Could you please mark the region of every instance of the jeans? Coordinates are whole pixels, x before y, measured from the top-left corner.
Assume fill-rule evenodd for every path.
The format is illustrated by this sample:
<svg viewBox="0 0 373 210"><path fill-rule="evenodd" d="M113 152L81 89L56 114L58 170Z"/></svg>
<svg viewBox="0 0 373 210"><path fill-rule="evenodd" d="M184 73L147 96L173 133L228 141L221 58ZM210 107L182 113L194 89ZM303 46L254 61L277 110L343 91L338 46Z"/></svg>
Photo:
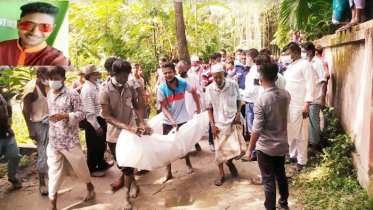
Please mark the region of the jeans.
<svg viewBox="0 0 373 210"><path fill-rule="evenodd" d="M7 160L8 158L8 178L10 179L14 179L16 174L16 170L20 160L21 155L20 157L19 151L15 137L9 137L11 138L0 139L0 158L3 154Z"/></svg>
<svg viewBox="0 0 373 210"><path fill-rule="evenodd" d="M254 104L252 103L248 103L245 105L246 119L247 129L249 134L251 135L252 131L252 129L254 118L254 109L253 111ZM256 154L256 150L257 149L253 148L252 153L252 157L256 157L257 156Z"/></svg>
<svg viewBox="0 0 373 210"><path fill-rule="evenodd" d="M287 200L289 196L288 183L285 171L285 156L270 156L266 154L259 150L257 152L258 160L258 164L261 172L262 180L264 187L265 197L265 201L264 205L267 210L276 210L276 178L277 180L280 197L278 203L282 205L288 205Z"/></svg>
<svg viewBox="0 0 373 210"><path fill-rule="evenodd" d="M309 125L308 129L309 133L309 144L314 145L319 145L320 143L320 135L321 131L320 126L320 115L321 105L315 104L311 104L309 108Z"/></svg>

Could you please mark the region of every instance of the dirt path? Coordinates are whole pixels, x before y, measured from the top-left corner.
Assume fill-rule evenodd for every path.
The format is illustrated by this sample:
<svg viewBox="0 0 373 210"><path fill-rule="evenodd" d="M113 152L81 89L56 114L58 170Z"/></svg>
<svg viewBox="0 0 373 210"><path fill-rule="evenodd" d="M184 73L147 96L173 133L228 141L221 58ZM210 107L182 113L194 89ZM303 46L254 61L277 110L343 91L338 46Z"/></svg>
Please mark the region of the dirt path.
<svg viewBox="0 0 373 210"><path fill-rule="evenodd" d="M214 162L214 154L209 151L207 140L205 139L200 142L203 151L199 152L192 151L191 156L191 161L195 169L194 173L190 175L186 174L185 160L179 160L172 164L172 168L174 179L163 185L161 181L165 173L163 168L148 173L137 178L141 189L139 197L132 200L135 209L143 210L168 209L185 209L189 210L202 209L231 209L236 210L245 209L260 210L264 209L263 204L264 194L262 186L251 185L249 180L259 176L259 170L256 162L250 163L244 163L240 161L234 161L240 174L240 178L232 180L227 167L226 169L228 181L221 187L216 187L213 182L218 176L218 169ZM68 177L63 185L66 192L62 193L58 198L58 209L110 210L120 208L123 200L124 194L123 189L113 193L110 188L110 183L118 177L119 171L116 167L112 167L107 172L106 178L93 178L93 183L96 189L96 199L89 202L81 202L86 193L85 185L80 183L74 178ZM23 183L23 187L21 190L8 192L0 201L1 210L43 210L48 208L48 198L40 195L38 191L38 184L37 177L33 176L31 179ZM302 208L297 205L293 206L294 196L290 196L290 208L293 210L301 210ZM0 179L0 186L8 185L5 179Z"/></svg>

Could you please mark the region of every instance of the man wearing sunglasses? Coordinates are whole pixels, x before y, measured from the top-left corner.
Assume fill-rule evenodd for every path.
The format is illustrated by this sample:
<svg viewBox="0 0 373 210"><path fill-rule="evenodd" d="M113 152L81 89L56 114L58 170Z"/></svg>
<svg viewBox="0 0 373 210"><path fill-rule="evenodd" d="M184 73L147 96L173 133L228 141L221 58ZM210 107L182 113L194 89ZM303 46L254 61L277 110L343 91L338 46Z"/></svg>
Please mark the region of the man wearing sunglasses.
<svg viewBox="0 0 373 210"><path fill-rule="evenodd" d="M47 3L37 2L35 3L31 3L24 5L20 8L22 11L20 18L17 22L17 25L19 38L17 39L0 42L0 65L7 66L54 66L59 65L64 66L68 66L68 60L63 54L63 53L52 47L47 45L45 41L53 31L55 27L55 20L58 13L59 9Z"/></svg>

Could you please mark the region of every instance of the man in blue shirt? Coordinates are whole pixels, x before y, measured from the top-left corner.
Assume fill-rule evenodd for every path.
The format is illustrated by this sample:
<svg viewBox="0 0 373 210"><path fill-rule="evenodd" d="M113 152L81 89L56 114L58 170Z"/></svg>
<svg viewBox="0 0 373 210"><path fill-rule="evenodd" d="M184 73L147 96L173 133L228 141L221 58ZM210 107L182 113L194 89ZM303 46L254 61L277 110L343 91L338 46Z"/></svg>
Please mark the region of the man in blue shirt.
<svg viewBox="0 0 373 210"><path fill-rule="evenodd" d="M173 128L176 128L176 131L184 124L189 120L189 116L188 111L186 107L185 100L185 92L187 91L191 93L194 100L196 104L196 113L200 113L200 106L198 94L197 94L195 89L185 80L176 78L176 70L174 64L171 62L166 62L162 67L162 72L165 78L166 82L162 84L159 88L157 92L157 99L161 104L162 111L164 115L163 124L163 135L167 135ZM171 163L166 168L167 172L166 176L162 183L164 183L173 178L171 171ZM187 166L187 173L189 174L195 171L194 170L190 162L188 153L185 157Z"/></svg>
<svg viewBox="0 0 373 210"><path fill-rule="evenodd" d="M239 89L245 90L245 82L246 76L250 71L250 67L246 65L238 65L234 68L236 69L229 75L229 77L234 79L237 80L239 87ZM227 60L227 62L225 63L230 64L235 62L232 60ZM246 59L246 54L245 56L245 61ZM242 62L242 59L241 60Z"/></svg>

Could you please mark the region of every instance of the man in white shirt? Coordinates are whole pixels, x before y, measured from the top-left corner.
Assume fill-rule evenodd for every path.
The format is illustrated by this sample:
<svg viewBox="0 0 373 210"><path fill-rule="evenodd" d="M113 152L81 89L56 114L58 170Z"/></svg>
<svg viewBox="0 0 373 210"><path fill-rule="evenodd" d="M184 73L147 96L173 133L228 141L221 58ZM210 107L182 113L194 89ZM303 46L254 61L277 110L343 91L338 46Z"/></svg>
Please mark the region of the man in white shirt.
<svg viewBox="0 0 373 210"><path fill-rule="evenodd" d="M307 59L313 67L314 73L314 77L315 93L313 102L310 104L309 121L309 143L310 151L314 152L321 151L320 142L320 132L321 134L320 125L320 114L321 108L325 103L325 96L324 91L326 88L327 81L327 77L325 73L324 63L316 56L314 43L310 42L306 42L301 46L302 53L306 53Z"/></svg>
<svg viewBox="0 0 373 210"><path fill-rule="evenodd" d="M179 75L177 75L178 78L186 80L191 86L195 89L198 96L200 99L201 87L201 86L197 77L195 74L188 74L188 65L186 61L182 60L176 65L177 72L178 70ZM193 98L192 94L186 91L185 94L185 103L189 116L189 120L193 119L194 114L196 113L197 107L197 106ZM197 151L201 151L201 146L197 143L195 147Z"/></svg>
<svg viewBox="0 0 373 210"><path fill-rule="evenodd" d="M289 149L290 158L294 161L297 160L297 168L299 172L307 163L308 131L308 122L306 118L309 116L309 107L314 98L314 82L312 66L310 64L307 60L301 58L301 50L298 44L292 42L288 46L287 54L288 54L293 62L289 65L287 70L285 73L286 84L285 89L291 94L291 100L289 108L288 133Z"/></svg>
<svg viewBox="0 0 373 210"><path fill-rule="evenodd" d="M219 173L220 177L214 182L216 186L221 186L226 180L223 165L225 162L230 171L233 178L238 177L238 172L232 161L243 156L246 149L246 145L242 134L241 117L241 98L238 85L235 81L229 79L225 79L223 66L219 64L212 66L212 71L214 82L206 88L206 97L207 107L209 114L209 118L214 141L216 146L215 155L215 161L219 168Z"/></svg>
<svg viewBox="0 0 373 210"><path fill-rule="evenodd" d="M250 66L251 66L250 71L246 76L245 83L245 89L243 92L243 98L246 103L245 108L247 127L247 129L250 136L251 134L254 117L254 110L253 112L254 103L258 96L259 92L259 74L257 70L257 67L255 63L255 60L259 53L257 49L251 49L246 53L247 60ZM251 160L254 161L256 160L256 155L255 148L252 152L252 156Z"/></svg>

